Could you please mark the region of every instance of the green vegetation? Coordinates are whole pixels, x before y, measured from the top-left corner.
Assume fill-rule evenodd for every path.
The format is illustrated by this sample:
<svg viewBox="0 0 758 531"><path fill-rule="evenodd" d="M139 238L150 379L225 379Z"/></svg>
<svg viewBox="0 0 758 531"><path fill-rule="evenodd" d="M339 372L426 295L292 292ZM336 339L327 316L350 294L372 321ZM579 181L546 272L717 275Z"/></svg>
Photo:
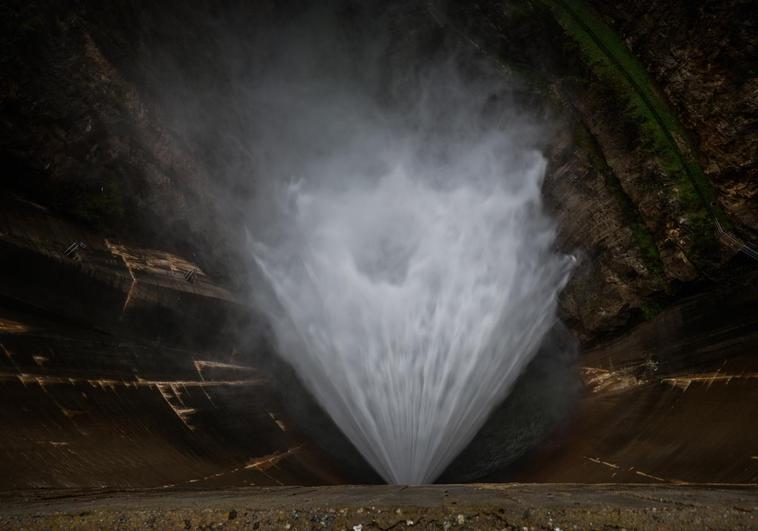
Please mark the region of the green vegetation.
<svg viewBox="0 0 758 531"><path fill-rule="evenodd" d="M718 220L726 227L728 223L723 213L715 206L714 195L710 185L696 159L694 151L688 142L686 133L664 100L658 93L645 71L618 36L607 26L587 3L582 0L540 0L551 12L564 31L576 44L584 62L595 76L615 92L629 121L637 126L646 149L657 162L660 169L668 178L669 182L662 185L671 207L681 212L694 240L693 250L697 256L708 254L716 247L714 220ZM643 243L642 248L652 252L648 245Z"/></svg>
<svg viewBox="0 0 758 531"><path fill-rule="evenodd" d="M577 143L591 159L593 167L604 176L606 185L611 191L622 210L625 222L632 232L646 266L653 276L658 289L666 289L667 285L664 275L664 270L660 255L653 236L644 224L640 215L633 202L625 192L618 178L608 165L596 140L584 124L580 123L576 127L574 134Z"/></svg>

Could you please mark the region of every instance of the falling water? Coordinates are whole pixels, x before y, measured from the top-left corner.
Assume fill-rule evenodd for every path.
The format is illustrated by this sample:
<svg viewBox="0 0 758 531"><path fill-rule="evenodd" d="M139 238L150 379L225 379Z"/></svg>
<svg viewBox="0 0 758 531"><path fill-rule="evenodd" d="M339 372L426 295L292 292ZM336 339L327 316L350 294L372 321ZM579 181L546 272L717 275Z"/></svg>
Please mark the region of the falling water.
<svg viewBox="0 0 758 531"><path fill-rule="evenodd" d="M374 181L346 177L340 187L292 185L287 189L289 230L276 244L255 244L255 258L270 282L285 313L274 324L282 351L326 410L374 468L390 483L414 484L432 482L471 439L535 353L544 334L554 324L556 297L567 276L566 260L551 251L555 232L541 211L540 187L545 166L542 156L530 151L513 167L500 166L500 178L463 174L442 180L420 176L402 162Z"/></svg>
<svg viewBox="0 0 758 531"><path fill-rule="evenodd" d="M298 25L288 38L276 40L283 60L275 59L251 81L247 103L253 111L257 201L249 210L253 258L273 296L258 302L270 317L280 354L295 368L299 377L364 457L387 482L412 484L433 482L476 433L535 354L545 333L555 324L557 296L566 281L571 260L554 251L555 226L543 210L541 191L546 163L537 146L544 143L544 128L512 101L510 89L490 63L460 51L432 59L425 56L422 68L413 54L380 67L373 39L356 39L349 48L331 38L339 33L328 24L304 45L301 33L318 25Z"/></svg>

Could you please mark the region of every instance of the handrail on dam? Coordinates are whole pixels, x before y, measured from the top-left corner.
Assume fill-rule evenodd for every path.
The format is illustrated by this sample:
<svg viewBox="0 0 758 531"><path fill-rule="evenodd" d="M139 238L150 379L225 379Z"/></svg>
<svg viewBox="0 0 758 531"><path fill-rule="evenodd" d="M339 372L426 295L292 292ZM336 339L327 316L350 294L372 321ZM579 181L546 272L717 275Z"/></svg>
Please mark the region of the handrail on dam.
<svg viewBox="0 0 758 531"><path fill-rule="evenodd" d="M754 260L758 261L758 250L753 247L728 231L724 230L720 223L716 218L715 222L718 236L724 240L726 244L740 252L741 252Z"/></svg>

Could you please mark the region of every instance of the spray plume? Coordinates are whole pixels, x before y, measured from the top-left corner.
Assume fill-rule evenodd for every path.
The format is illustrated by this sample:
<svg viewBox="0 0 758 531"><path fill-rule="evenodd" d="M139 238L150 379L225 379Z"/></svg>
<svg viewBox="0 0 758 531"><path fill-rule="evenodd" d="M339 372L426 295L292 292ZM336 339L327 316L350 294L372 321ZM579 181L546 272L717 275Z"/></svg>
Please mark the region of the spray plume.
<svg viewBox="0 0 758 531"><path fill-rule="evenodd" d="M307 387L371 465L387 482L414 484L432 482L473 437L537 351L544 334L555 324L556 298L567 279L570 260L553 252L555 230L542 208L541 186L545 168L544 157L522 140L538 129L509 107L502 83L486 76L471 76L457 59L443 61L404 80L401 103L386 103L361 87L319 76L298 84L297 113L288 108L286 133L277 135L291 151L274 165L279 173L263 194L271 221L267 233L256 235L252 255L274 293L276 302L267 305L281 353L292 364Z"/></svg>

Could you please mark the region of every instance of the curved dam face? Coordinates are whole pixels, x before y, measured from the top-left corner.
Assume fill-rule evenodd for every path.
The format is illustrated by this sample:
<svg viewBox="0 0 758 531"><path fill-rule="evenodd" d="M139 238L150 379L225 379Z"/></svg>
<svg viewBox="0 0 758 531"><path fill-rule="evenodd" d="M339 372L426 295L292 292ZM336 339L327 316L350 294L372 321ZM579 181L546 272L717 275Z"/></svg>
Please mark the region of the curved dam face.
<svg viewBox="0 0 758 531"><path fill-rule="evenodd" d="M0 84L0 161L10 177L0 187L0 485L3 496L22 491L147 489L151 491L399 482L692 483L757 483L758 360L757 198L755 188L754 78L745 68L751 24L743 1L727 1L712 9L691 8L688 2L488 2L386 2L334 0L319 8L300 2L186 2L178 6L86 1L76 4L9 2L0 11L7 46L0 67L14 74ZM386 344L428 352L428 345L488 328L490 318L501 333L481 348L498 363L521 348L516 370L503 372L440 353L432 394L424 370L399 354L391 360L419 379L416 388L383 365ZM387 447L404 456L415 441L390 432L406 398L418 397L414 427L431 426L422 455L437 464L429 474L400 459L387 463ZM425 65L457 62L464 82L452 85L454 98L435 99L444 76L423 89ZM480 184L507 182L501 175L528 175L529 200L517 204L497 187L469 188L464 174ZM544 300L523 288L525 279L549 263L556 278ZM312 178L347 168L394 177L367 183ZM419 192L388 164L419 173L428 160L441 161ZM442 459L431 450L439 433L463 434ZM432 320L445 297L457 301L447 320ZM432 506L449 493L432 489L417 491ZM293 358L292 330L312 357ZM577 257L567 284L558 257ZM470 503L492 503L464 489L453 494ZM490 397L449 406L452 389L461 396ZM514 228L522 220L546 222L528 233ZM507 313L463 311L468 301ZM467 135L485 123L489 143ZM298 223L284 226L280 218L292 207ZM391 398L401 406L380 411L378 404ZM217 513L230 521L234 508L223 506ZM355 108L361 98L372 99L370 110ZM359 370L347 370L356 350Z"/></svg>
<svg viewBox="0 0 758 531"><path fill-rule="evenodd" d="M209 279L197 265L168 252L126 246L56 218L36 205L4 200L2 219L2 317L0 321L2 416L4 427L3 489L83 487L116 488L234 485L321 484L363 479L343 471L292 426L273 377L264 365L239 352L237 343L222 329L251 320L251 311ZM67 254L67 249L78 242L79 248Z"/></svg>
<svg viewBox="0 0 758 531"><path fill-rule="evenodd" d="M126 245L54 216L42 206L17 199L4 199L3 204L2 320L1 325L3 408L8 435L2 445L8 456L3 490L74 488L160 488L379 482L375 474L282 363L272 356L264 328L244 346L237 341L240 328L249 333L260 316L227 290L214 284L197 264L169 252ZM240 352L246 347L256 354Z"/></svg>
<svg viewBox="0 0 758 531"><path fill-rule="evenodd" d="M306 393L292 380L278 379L270 361L245 357L232 342L202 329L215 316L249 320L248 310L214 284L192 263L166 252L128 247L109 242L26 203L7 203L3 220L2 318L0 326L3 441L3 490L46 488L208 488L251 485L314 485L379 481L356 453L346 459L346 443L335 427L312 429L314 404L292 407L293 393ZM511 395L442 477L443 482L515 480L525 482L702 482L753 483L758 475L758 460L752 447L756 435L751 426L758 390L754 352L758 348L755 275L749 275L685 300L622 336L581 353L577 365L562 364L544 350ZM546 383L556 386L582 385L576 406L557 408L550 392L533 389ZM542 424L534 419L535 408L562 418ZM86 243L73 257L64 255L69 240ZM568 366L578 371L576 380L565 380ZM71 298L88 302L79 311L69 302ZM187 270L196 271L193 283L184 279ZM193 335L194 349L182 339Z"/></svg>

